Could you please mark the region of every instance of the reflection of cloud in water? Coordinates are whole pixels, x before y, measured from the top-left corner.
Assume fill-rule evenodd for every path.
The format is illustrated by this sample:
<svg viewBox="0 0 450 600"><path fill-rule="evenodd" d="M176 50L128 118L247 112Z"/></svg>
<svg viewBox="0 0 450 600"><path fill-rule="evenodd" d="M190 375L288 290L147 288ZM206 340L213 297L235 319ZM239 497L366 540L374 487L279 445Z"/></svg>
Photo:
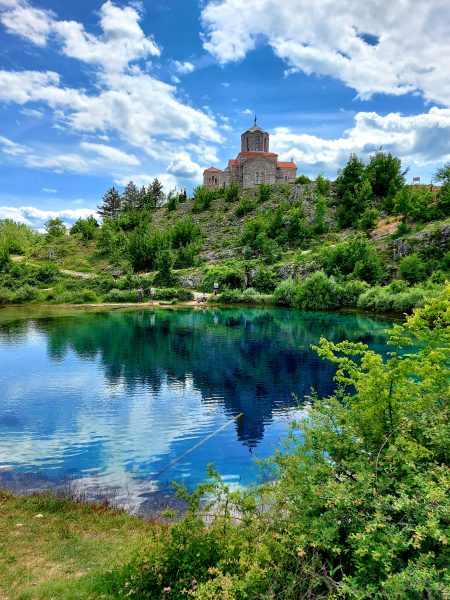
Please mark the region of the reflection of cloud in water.
<svg viewBox="0 0 450 600"><path fill-rule="evenodd" d="M41 470L53 478L69 473L84 480L91 490L99 486L128 489L124 494L136 499L154 489L165 489L165 481L184 479L193 484L204 478L206 463L213 462L229 483L240 485L251 480L252 456L267 457L296 405L292 392L301 398L314 387L321 396L329 393L333 366L319 359L310 348L322 335L335 341L345 339L364 340L377 350L386 350L384 330L388 322L366 317L320 313L308 314L284 310L231 309L213 312L177 311L151 311L57 312L58 318L47 317L41 310L37 319L13 319L9 310L4 326L0 320L0 386L4 391L4 400L0 407L2 434L0 441L0 462L20 470ZM157 478L155 473L240 412L245 415Z"/></svg>

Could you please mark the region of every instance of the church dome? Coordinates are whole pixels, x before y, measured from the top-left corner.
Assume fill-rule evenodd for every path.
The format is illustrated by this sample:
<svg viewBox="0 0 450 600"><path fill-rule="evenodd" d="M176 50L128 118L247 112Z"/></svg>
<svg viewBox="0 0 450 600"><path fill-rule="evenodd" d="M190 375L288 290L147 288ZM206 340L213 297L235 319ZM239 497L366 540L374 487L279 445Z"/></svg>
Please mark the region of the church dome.
<svg viewBox="0 0 450 600"><path fill-rule="evenodd" d="M243 133L241 136L241 152L269 152L269 134L259 127L256 122L256 117L255 115L254 125Z"/></svg>

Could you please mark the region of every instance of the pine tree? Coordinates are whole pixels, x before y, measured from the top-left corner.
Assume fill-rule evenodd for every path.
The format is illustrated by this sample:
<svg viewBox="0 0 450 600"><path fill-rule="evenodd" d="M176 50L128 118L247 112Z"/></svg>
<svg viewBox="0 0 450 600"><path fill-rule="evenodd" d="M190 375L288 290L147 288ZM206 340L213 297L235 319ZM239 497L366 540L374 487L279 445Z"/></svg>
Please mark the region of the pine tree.
<svg viewBox="0 0 450 600"><path fill-rule="evenodd" d="M160 181L156 177L148 187L147 191L148 195L151 199L152 208L156 208L160 206L163 201L165 196L163 191L163 187Z"/></svg>
<svg viewBox="0 0 450 600"><path fill-rule="evenodd" d="M123 208L126 210L138 210L140 207L140 192L136 186L133 181L129 181L125 187L122 196Z"/></svg>
<svg viewBox="0 0 450 600"><path fill-rule="evenodd" d="M102 199L102 205L97 207L98 209L98 214L104 219L116 219L122 207L122 201L120 195L116 189L112 186L105 194Z"/></svg>

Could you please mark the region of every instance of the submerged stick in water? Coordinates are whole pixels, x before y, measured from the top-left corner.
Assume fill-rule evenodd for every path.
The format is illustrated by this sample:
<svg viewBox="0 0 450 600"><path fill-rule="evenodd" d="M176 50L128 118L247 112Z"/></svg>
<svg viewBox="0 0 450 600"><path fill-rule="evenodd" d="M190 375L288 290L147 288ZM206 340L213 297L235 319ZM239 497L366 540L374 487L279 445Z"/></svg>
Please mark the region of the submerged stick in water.
<svg viewBox="0 0 450 600"><path fill-rule="evenodd" d="M158 476L165 471L202 445L207 441L213 437L232 423L236 421L242 417L244 413L241 412L236 416L231 419L199 442L171 461L155 475Z"/></svg>

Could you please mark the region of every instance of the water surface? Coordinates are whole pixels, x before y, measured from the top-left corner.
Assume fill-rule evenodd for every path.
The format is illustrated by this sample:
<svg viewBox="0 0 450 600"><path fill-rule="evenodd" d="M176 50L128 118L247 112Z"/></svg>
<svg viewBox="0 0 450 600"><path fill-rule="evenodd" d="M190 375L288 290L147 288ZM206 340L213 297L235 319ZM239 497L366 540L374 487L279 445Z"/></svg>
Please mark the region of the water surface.
<svg viewBox="0 0 450 600"><path fill-rule="evenodd" d="M385 331L393 322L367 316L330 313L304 313L280 309L146 309L142 310L24 309L0 309L0 484L24 489L55 485L68 478L78 480L93 498L100 492L114 495L120 504L142 509L171 493L171 480L183 481L191 488L205 477L205 464L212 462L227 482L243 486L256 479L255 457L268 457L298 409L294 394L301 399L314 388L320 396L332 392L333 365L319 359L310 346L324 336L335 341L346 339L364 342L377 351L387 352ZM244 414L182 459L175 460L240 413Z"/></svg>

